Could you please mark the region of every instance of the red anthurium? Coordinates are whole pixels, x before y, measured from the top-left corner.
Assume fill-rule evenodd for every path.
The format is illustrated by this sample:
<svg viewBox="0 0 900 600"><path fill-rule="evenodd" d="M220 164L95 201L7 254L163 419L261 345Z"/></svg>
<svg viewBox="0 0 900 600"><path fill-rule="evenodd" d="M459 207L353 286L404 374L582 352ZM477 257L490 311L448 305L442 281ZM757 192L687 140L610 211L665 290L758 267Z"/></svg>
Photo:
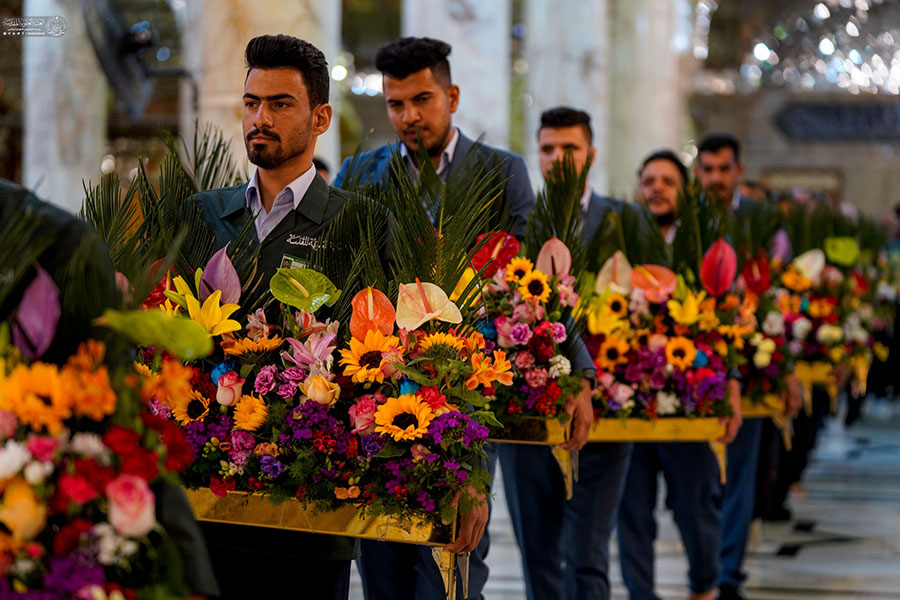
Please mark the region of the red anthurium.
<svg viewBox="0 0 900 600"><path fill-rule="evenodd" d="M732 284L737 273L737 258L734 249L723 239L718 239L709 249L702 260L700 278L707 292L712 295L717 296L725 292Z"/></svg>
<svg viewBox="0 0 900 600"><path fill-rule="evenodd" d="M870 286L869 281L858 272L854 271L853 274L853 285L854 291L857 295L861 295L866 294L869 290Z"/></svg>
<svg viewBox="0 0 900 600"><path fill-rule="evenodd" d="M537 257L535 264L536 269L549 276L563 276L568 274L571 267L572 258L571 253L566 245L555 236L544 243Z"/></svg>
<svg viewBox="0 0 900 600"><path fill-rule="evenodd" d="M388 335L392 333L396 314L392 303L384 293L372 287L367 287L356 294L351 302L352 310L350 325L350 333L355 339L364 340L367 330L376 330L384 335Z"/></svg>
<svg viewBox="0 0 900 600"><path fill-rule="evenodd" d="M742 271L742 276L748 289L758 295L762 294L770 289L771 283L771 271L768 262L767 257L765 255L752 259L746 263Z"/></svg>
<svg viewBox="0 0 900 600"><path fill-rule="evenodd" d="M480 235L477 239L478 244L487 236L491 237L472 258L472 266L476 272L481 270L484 266L488 265L483 274L484 278L488 279L494 276L498 270L506 267L510 260L518 254L521 245L514 236L504 232L494 232Z"/></svg>

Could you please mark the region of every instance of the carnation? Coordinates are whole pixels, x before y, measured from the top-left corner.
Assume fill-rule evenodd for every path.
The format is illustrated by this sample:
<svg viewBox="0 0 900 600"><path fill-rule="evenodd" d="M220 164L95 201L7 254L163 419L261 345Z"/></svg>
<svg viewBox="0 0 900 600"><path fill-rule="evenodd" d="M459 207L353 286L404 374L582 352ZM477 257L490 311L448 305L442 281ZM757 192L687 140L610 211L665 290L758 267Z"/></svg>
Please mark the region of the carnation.
<svg viewBox="0 0 900 600"><path fill-rule="evenodd" d="M571 363L564 355L556 355L550 359L550 365L549 374L551 378L558 378L567 375L571 373Z"/></svg>
<svg viewBox="0 0 900 600"><path fill-rule="evenodd" d="M656 394L657 414L661 416L675 414L680 405L680 402L675 394L664 392L660 392Z"/></svg>
<svg viewBox="0 0 900 600"><path fill-rule="evenodd" d="M525 380L529 387L536 388L543 387L547 383L549 374L547 370L543 368L528 370L525 374Z"/></svg>
<svg viewBox="0 0 900 600"><path fill-rule="evenodd" d="M270 393L275 387L277 383L277 377L278 369L273 365L269 365L262 368L257 375L254 384L254 389L256 393L262 395Z"/></svg>
<svg viewBox="0 0 900 600"><path fill-rule="evenodd" d="M561 322L552 323L550 330L550 335L554 342L559 343L565 342L567 338L567 334L565 326Z"/></svg>

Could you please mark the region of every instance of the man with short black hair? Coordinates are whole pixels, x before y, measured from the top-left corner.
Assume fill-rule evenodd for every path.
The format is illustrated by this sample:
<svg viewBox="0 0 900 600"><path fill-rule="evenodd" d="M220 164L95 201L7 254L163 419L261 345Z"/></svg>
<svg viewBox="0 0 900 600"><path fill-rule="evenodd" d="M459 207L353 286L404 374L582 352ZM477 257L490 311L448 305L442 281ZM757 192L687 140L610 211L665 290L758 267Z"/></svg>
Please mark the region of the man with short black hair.
<svg viewBox="0 0 900 600"><path fill-rule="evenodd" d="M501 164L500 178L505 181L496 216L499 223L505 222L507 231L520 239L524 237L527 218L536 201L524 161L521 156L474 142L452 125L452 115L458 108L460 89L452 82L448 57L452 46L442 41L429 38L405 37L384 46L377 52L375 64L383 76L383 87L388 116L399 140L343 162L335 181L335 186L354 181L387 185L391 180L391 161L399 153L413 178L420 176L419 141L438 175L444 181L458 169L471 167L465 163L473 156L490 166ZM441 600L446 597L441 576L428 548L404 544L364 540L362 544L362 555L358 563L367 600ZM469 576L469 598L479 600L489 572L484 560L490 546L486 527L489 517L488 501L476 506L471 513L461 516L460 537L446 549L455 552L472 552ZM495 451L490 443L485 449L491 457L489 470L493 476Z"/></svg>
<svg viewBox="0 0 900 600"><path fill-rule="evenodd" d="M734 211L738 210L744 200L741 195L739 186L745 170L744 165L740 160L741 147L739 141L733 135L726 133L713 133L702 138L698 145L698 155L695 172L705 193L714 197Z"/></svg>
<svg viewBox="0 0 900 600"><path fill-rule="evenodd" d="M644 159L638 172L638 200L647 207L657 224L668 246L671 247L675 234L679 196L683 194L688 181L688 170L672 150L663 149L654 152Z"/></svg>
<svg viewBox="0 0 900 600"><path fill-rule="evenodd" d="M233 242L251 219L256 233L251 243L259 244L259 269L266 283L281 266L300 267L308 264L318 239L343 206L349 194L329 187L317 174L312 162L317 138L329 129L333 110L328 103L329 75L326 59L320 50L306 41L286 35L267 35L253 38L246 47L247 73L244 86L243 132L249 161L255 165L248 183L206 192L194 196L206 221L213 229L219 247ZM297 598L346 599L349 594L350 561L358 555L358 545L353 539L219 523L203 523L203 528L225 598L284 597L288 581L295 582Z"/></svg>
<svg viewBox="0 0 900 600"><path fill-rule="evenodd" d="M501 445L500 456L505 491L512 522L521 552L527 599L564 598L571 600L606 600L611 594L608 574L609 542L624 485L631 445L619 443L589 443L579 453L579 477L574 486L572 499L566 500L565 482L549 447L518 444ZM570 154L577 172L593 163L595 152L589 114L561 105L544 112L537 132L539 157L542 174L547 180L555 164ZM589 244L609 210L619 213L635 209L620 200L598 195L587 183L580 201L581 215L584 220L583 245ZM590 355L581 345L581 351L571 358L573 367L588 371L593 375L596 371ZM593 414L588 393L586 410L592 420Z"/></svg>

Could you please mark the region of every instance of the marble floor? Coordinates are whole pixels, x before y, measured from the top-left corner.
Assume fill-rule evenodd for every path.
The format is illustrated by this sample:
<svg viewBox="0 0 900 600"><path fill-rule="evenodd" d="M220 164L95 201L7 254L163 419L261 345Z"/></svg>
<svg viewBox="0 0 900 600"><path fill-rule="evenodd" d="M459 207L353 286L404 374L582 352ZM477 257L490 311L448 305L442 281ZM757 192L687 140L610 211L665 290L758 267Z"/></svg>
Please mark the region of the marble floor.
<svg viewBox="0 0 900 600"><path fill-rule="evenodd" d="M873 406L865 418L847 430L835 420L824 431L805 478L804 489L791 495L792 521L785 523L755 523L746 564L749 577L743 590L748 600L875 600L900 599L900 405L892 411L883 404ZM490 558L491 576L484 594L488 600L525 600L519 556L500 486L495 485L497 500L491 526L492 546ZM658 593L664 600L680 600L686 597L686 563L675 526L666 510L660 516L660 538L657 543L657 571ZM627 598L618 569L615 543L613 543L613 599ZM351 600L362 600L361 582L354 569L351 585Z"/></svg>

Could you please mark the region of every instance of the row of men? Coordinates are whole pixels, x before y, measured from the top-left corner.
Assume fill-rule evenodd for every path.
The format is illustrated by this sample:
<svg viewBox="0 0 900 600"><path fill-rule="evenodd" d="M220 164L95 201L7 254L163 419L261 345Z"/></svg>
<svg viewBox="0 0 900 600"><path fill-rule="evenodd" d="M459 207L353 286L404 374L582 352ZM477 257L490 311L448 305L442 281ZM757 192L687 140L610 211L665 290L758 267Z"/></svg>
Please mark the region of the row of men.
<svg viewBox="0 0 900 600"><path fill-rule="evenodd" d="M689 560L690 599L739 598L744 551L753 510L754 485L761 421L741 422L739 381L729 380L729 399L736 414L727 420L728 464L727 485L722 486L717 462L708 444L586 443L592 412L590 399L595 370L588 359L584 388L566 407L573 418L571 449L580 449L580 475L571 500L566 501L563 480L548 448L506 445L490 450L492 471L499 455L509 509L522 556L528 599L609 599L609 543L617 525L623 577L632 600L654 598L654 541L657 531L654 515L660 471L666 479L668 506L672 509ZM333 111L327 103L329 80L325 56L311 44L287 35L255 37L246 48L243 129L248 158L255 166L248 183L203 193L196 197L221 246L233 240L243 225L252 219L261 249L260 268L271 273L286 260L305 260L312 245L347 198L347 192L328 186L313 166L316 138L329 128ZM204 524L204 532L225 597L263 594L265 586L296 582L299 598L346 598L349 594L350 559L357 559L367 600L444 598L443 584L429 549L408 545L366 541L274 531L261 535L251 527ZM382 75L387 114L399 140L342 164L335 185L351 180L388 184L391 160L399 154L413 177L419 175L420 144L441 178L445 180L471 151L480 152L485 160L502 161L503 199L511 233L522 238L535 197L522 157L475 142L452 124L461 91L451 78L448 43L428 38L402 38L379 49L375 62ZM639 167L637 188L645 208L600 195L586 185L581 201L585 240L590 240L607 211L648 210L670 245L677 227L677 202L689 174L675 152L661 149L649 155ZM592 165L595 155L590 117L584 111L559 106L543 113L537 135L543 176L568 152L579 168ZM729 135L713 135L700 142L696 173L708 195L728 203L737 212L744 201L737 188L743 171L738 142ZM459 539L446 550L472 553L468 597L481 598L487 578L489 498L461 519Z"/></svg>

